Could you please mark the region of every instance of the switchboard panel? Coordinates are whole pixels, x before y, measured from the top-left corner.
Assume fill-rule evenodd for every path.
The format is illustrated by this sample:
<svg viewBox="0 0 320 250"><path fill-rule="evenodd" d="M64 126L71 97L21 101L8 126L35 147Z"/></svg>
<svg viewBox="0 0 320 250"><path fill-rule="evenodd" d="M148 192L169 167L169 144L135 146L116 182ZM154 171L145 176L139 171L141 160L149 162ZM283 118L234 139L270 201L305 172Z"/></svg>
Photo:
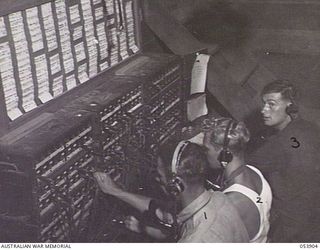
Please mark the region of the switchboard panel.
<svg viewBox="0 0 320 250"><path fill-rule="evenodd" d="M4 155L3 161L14 166L13 173L24 173L28 182L25 186L25 210L11 214L10 205L2 209L14 218L22 214L27 217L19 223L33 228L34 234L23 241L58 242L83 242L120 241L113 233L115 228L111 221L124 211L124 206L101 193L94 180L92 173L96 171L109 172L127 191L138 192L144 189L144 194L149 193L147 188L151 172L156 162L157 148L169 138L179 132L185 118L183 101L184 97L184 82L182 74L183 61L180 57L164 54L136 55L116 70L101 74L98 78L99 83L89 91L66 104L48 117L45 123L36 130L32 130L19 139L9 142L1 141L1 150ZM8 171L1 169L0 176ZM132 66L137 74L131 73Z"/></svg>

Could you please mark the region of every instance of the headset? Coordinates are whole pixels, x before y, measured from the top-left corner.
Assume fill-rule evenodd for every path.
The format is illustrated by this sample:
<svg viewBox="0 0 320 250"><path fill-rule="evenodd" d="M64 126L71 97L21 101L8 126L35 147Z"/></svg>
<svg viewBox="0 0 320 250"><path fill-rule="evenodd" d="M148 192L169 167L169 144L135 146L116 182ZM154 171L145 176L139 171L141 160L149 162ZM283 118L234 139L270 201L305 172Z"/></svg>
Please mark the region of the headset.
<svg viewBox="0 0 320 250"><path fill-rule="evenodd" d="M174 196L176 196L183 192L185 188L183 182L183 181L178 175L178 167L180 163L182 153L190 143L190 141L183 141L179 142L174 152L172 160L171 169L171 178L168 182L166 188L168 192L169 193Z"/></svg>
<svg viewBox="0 0 320 250"><path fill-rule="evenodd" d="M294 100L296 95L296 91L292 85L288 85L287 87L289 96L289 98L291 102L286 108L286 110L285 110L288 115L292 117L292 115L296 115L294 114L298 113L298 107Z"/></svg>
<svg viewBox="0 0 320 250"><path fill-rule="evenodd" d="M238 122L231 119L227 125L224 136L223 144L223 148L220 152L217 158L221 165L221 166L226 167L227 164L231 162L233 158L233 154L232 153L228 148L230 140L228 136L230 132L236 128L238 124Z"/></svg>

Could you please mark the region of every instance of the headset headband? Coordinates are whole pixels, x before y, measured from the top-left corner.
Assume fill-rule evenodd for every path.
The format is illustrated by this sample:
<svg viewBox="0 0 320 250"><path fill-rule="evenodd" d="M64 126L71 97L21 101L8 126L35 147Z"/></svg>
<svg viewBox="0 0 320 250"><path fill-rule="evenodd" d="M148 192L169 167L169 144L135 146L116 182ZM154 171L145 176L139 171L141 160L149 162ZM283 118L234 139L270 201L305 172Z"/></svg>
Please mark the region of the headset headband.
<svg viewBox="0 0 320 250"><path fill-rule="evenodd" d="M229 139L228 135L231 129L231 125L233 125L233 128L236 123L232 122L234 121L232 120L231 119L227 125L224 136L223 146L223 150L227 150L229 144L230 138Z"/></svg>
<svg viewBox="0 0 320 250"><path fill-rule="evenodd" d="M182 141L180 142L179 142L174 152L172 160L171 170L172 174L177 174L177 165L179 164L182 153L186 147L190 142L188 141Z"/></svg>

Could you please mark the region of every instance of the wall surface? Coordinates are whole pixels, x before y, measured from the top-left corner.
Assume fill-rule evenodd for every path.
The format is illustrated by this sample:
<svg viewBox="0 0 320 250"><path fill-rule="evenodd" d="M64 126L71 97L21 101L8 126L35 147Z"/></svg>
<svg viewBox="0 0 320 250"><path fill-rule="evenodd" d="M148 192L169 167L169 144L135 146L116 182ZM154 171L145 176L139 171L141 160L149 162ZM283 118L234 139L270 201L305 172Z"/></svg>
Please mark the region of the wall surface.
<svg viewBox="0 0 320 250"><path fill-rule="evenodd" d="M249 31L250 35L246 41L242 46L244 50L252 52L256 56L257 60L275 74L276 78L284 78L293 82L299 88L301 95L300 101L302 114L309 120L314 120L320 124L320 81L320 1L316 0L266 0L262 1L254 0L228 0L229 4L234 10L248 17Z"/></svg>
<svg viewBox="0 0 320 250"><path fill-rule="evenodd" d="M276 52L287 53L310 54L320 54L320 1L313 1L293 0L281 1L267 0L263 1L243 0L227 0L233 9L247 16L249 21L250 30L251 30L250 40L248 44L251 48L266 49Z"/></svg>
<svg viewBox="0 0 320 250"><path fill-rule="evenodd" d="M297 85L301 93L301 109L307 119L316 121L320 124L320 78L320 0L314 0L153 0L160 4L180 22L184 24L191 30L201 29L198 38L209 40L213 43L219 44L222 49L222 55L226 57L228 61L238 63L231 66L233 73L228 72L222 73L237 82L237 76L234 72L238 71L241 76L246 72L251 72L252 67L250 62L254 59L259 67L263 67L265 72L270 71L275 78L284 78L290 80ZM264 77L267 73L255 75L255 81L249 79L252 86L258 81L263 81L271 77Z"/></svg>
<svg viewBox="0 0 320 250"><path fill-rule="evenodd" d="M156 0L173 15L176 19L182 23L186 22L196 13L200 10L205 12L219 10L220 19L217 21L221 21L221 16L234 20L234 14L236 13L246 18L249 33L245 34L247 38L247 46L252 49L271 50L275 52L287 53L310 54L320 54L320 0L222 0ZM207 21L212 23L213 30L219 16L214 19Z"/></svg>

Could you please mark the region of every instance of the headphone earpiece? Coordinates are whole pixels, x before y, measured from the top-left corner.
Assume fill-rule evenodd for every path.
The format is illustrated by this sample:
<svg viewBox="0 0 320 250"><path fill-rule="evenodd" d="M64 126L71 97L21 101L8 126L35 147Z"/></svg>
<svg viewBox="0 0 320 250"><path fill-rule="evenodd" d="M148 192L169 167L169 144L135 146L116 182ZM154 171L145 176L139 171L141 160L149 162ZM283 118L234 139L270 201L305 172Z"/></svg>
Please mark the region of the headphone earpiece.
<svg viewBox="0 0 320 250"><path fill-rule="evenodd" d="M169 181L167 184L167 191L172 195L176 196L183 192L185 187L184 186L182 179L178 176L173 176Z"/></svg>
<svg viewBox="0 0 320 250"><path fill-rule="evenodd" d="M290 103L286 108L286 110L285 110L288 115L290 115L298 113L298 106L293 103Z"/></svg>
<svg viewBox="0 0 320 250"><path fill-rule="evenodd" d="M298 107L296 103L295 102L295 98L296 100L297 93L295 89L292 85L289 85L288 88L288 92L289 98L291 102L286 108L286 110L285 110L288 115L292 117L293 114L293 116L298 113Z"/></svg>
<svg viewBox="0 0 320 250"><path fill-rule="evenodd" d="M223 167L226 167L227 164L231 162L233 158L233 154L232 153L228 148L230 140L228 136L231 131L237 127L238 123L232 120L230 120L227 126L225 131L223 144L223 148L220 152L217 159Z"/></svg>
<svg viewBox="0 0 320 250"><path fill-rule="evenodd" d="M222 149L218 156L218 160L223 167L224 167L229 163L231 162L233 158L233 154L228 150Z"/></svg>
<svg viewBox="0 0 320 250"><path fill-rule="evenodd" d="M177 146L173 155L172 163L171 168L171 178L168 182L166 188L169 193L175 196L176 196L183 192L185 188L183 182L183 180L177 175L178 173L178 167L180 163L181 156L183 152L187 146L190 142L188 141L181 141Z"/></svg>

